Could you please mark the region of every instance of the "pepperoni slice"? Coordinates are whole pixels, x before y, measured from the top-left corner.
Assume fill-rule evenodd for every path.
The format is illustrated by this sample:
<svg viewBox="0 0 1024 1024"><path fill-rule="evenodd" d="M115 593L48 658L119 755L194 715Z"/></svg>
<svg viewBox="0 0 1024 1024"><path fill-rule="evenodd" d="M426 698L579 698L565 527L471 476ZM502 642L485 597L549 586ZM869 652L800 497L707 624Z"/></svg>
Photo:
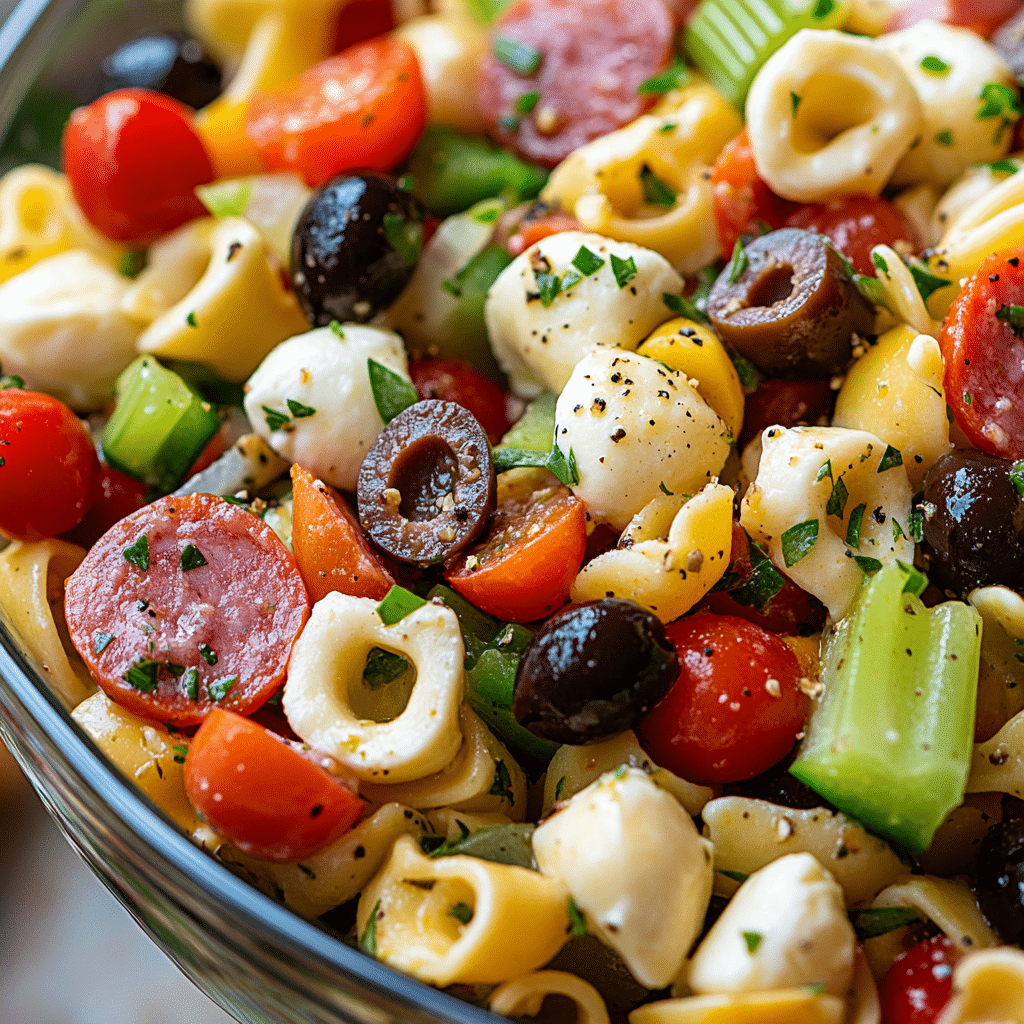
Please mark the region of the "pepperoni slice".
<svg viewBox="0 0 1024 1024"><path fill-rule="evenodd" d="M1024 247L989 256L963 288L945 320L939 340L945 364L945 384L948 401L958 423L972 443L984 451L1008 459L1024 459Z"/></svg>
<svg viewBox="0 0 1024 1024"><path fill-rule="evenodd" d="M309 599L293 557L269 527L251 513L210 494L165 497L118 522L96 544L67 582L65 608L71 639L99 685L115 700L136 714L181 726L196 725L216 705L244 714L266 701L283 680L292 646L310 613Z"/></svg>
<svg viewBox="0 0 1024 1024"><path fill-rule="evenodd" d="M478 95L480 108L495 138L527 158L552 167L580 146L635 119L657 98L638 94L638 86L667 66L672 56L674 20L663 0L520 0L507 9L495 25L491 52L482 59Z"/></svg>

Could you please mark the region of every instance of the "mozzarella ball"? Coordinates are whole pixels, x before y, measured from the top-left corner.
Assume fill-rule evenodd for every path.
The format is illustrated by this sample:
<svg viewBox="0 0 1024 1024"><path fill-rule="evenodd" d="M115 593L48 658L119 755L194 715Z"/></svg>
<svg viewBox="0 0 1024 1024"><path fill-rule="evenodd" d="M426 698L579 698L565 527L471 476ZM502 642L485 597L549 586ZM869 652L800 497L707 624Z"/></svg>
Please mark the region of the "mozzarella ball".
<svg viewBox="0 0 1024 1024"><path fill-rule="evenodd" d="M687 982L697 994L757 992L822 984L826 993L844 997L852 983L856 937L846 913L843 891L830 874L810 853L796 853L779 858L754 874L741 886L692 957Z"/></svg>
<svg viewBox="0 0 1024 1024"><path fill-rule="evenodd" d="M680 294L683 279L660 254L630 243L613 241L600 235L570 231L548 236L530 247L504 270L489 290L485 305L486 323L494 354L509 377L513 391L525 397L533 397L543 390L561 391L578 361L600 344L633 351L648 334L672 315L663 300L664 293ZM582 247L603 264L594 272L584 275L573 264ZM621 267L617 279L612 260L632 261L632 266ZM542 283L558 278L558 292L551 297L554 286L549 283L542 296Z"/></svg>
<svg viewBox="0 0 1024 1024"><path fill-rule="evenodd" d="M555 440L563 453L574 452L580 480L572 490L585 502L592 517L621 531L638 512L665 490L675 494L697 492L723 469L733 439L726 425L708 405L683 374L645 356L601 346L582 359L575 367L556 404Z"/></svg>
<svg viewBox="0 0 1024 1024"><path fill-rule="evenodd" d="M367 368L370 358L409 381L407 357L401 338L395 333L375 327L345 323L337 334L332 327L317 329L282 342L266 358L246 384L245 410L253 427L281 457L297 463L337 489L355 490L362 460L384 425L375 405Z"/></svg>
<svg viewBox="0 0 1024 1024"><path fill-rule="evenodd" d="M897 186L925 182L941 186L949 185L971 165L996 160L1010 150L1017 116L1008 106L1017 94L1016 82L998 51L973 31L927 20L905 30L880 37L877 42L899 62L918 95L924 117L919 140L896 166L890 183Z"/></svg>
<svg viewBox="0 0 1024 1024"><path fill-rule="evenodd" d="M28 387L48 392L80 412L103 406L112 396L117 375L133 360L139 328L121 312L121 302L131 282L88 251L74 250L41 260L0 285L0 362L5 373L23 377Z"/></svg>
<svg viewBox="0 0 1024 1024"><path fill-rule="evenodd" d="M661 789L640 769L623 767L606 773L538 825L532 840L539 871L564 883L591 930L620 955L635 978L651 989L663 988L675 977L701 928L711 893L713 874L709 844L700 837L691 817L672 795Z"/></svg>

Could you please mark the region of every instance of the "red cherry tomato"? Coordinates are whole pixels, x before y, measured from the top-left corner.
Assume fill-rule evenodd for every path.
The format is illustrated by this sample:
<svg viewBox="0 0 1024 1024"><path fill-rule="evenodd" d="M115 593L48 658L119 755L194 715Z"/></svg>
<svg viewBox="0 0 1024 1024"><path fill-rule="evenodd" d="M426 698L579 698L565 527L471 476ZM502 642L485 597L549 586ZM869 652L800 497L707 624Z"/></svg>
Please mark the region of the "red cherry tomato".
<svg viewBox="0 0 1024 1024"><path fill-rule="evenodd" d="M911 26L922 20L931 19L945 22L949 24L969 28L987 38L995 31L997 27L1020 10L1022 6L1020 0L914 0L910 4L900 7L888 31L893 31Z"/></svg>
<svg viewBox="0 0 1024 1024"><path fill-rule="evenodd" d="M515 232L509 237L506 247L512 257L517 257L533 244L548 236L565 231L581 231L582 227L574 216L560 211L556 211L540 217L524 219Z"/></svg>
<svg viewBox="0 0 1024 1024"><path fill-rule="evenodd" d="M349 0L339 12L336 25L333 52L338 53L353 45L385 34L395 28L395 19L391 0Z"/></svg>
<svg viewBox="0 0 1024 1024"><path fill-rule="evenodd" d="M731 254L739 237L744 234L760 234L783 227L788 217L798 208L797 204L777 196L758 175L747 132L745 128L737 137L727 143L719 155L712 170L713 216L723 253L727 256Z"/></svg>
<svg viewBox="0 0 1024 1024"><path fill-rule="evenodd" d="M193 739L184 764L185 785L190 801L215 830L251 857L282 862L299 861L315 853L345 833L360 818L364 804L342 779L326 770L334 759L311 752L305 753L255 722L219 707L210 712Z"/></svg>
<svg viewBox="0 0 1024 1024"><path fill-rule="evenodd" d="M932 1024L951 997L953 968L960 957L959 950L944 934L921 941L896 959L884 977L879 991L883 1024Z"/></svg>
<svg viewBox="0 0 1024 1024"><path fill-rule="evenodd" d="M1024 247L989 256L957 296L944 323L939 340L945 364L945 395L958 423L973 445L989 453L1014 460L1024 458L1024 264Z"/></svg>
<svg viewBox="0 0 1024 1024"><path fill-rule="evenodd" d="M789 753L805 723L811 701L799 688L801 673L797 656L781 639L742 618L701 612L666 626L666 633L680 655L680 678L641 723L638 732L641 744L656 763L691 781L703 783L734 782L753 777L770 768Z"/></svg>
<svg viewBox="0 0 1024 1024"><path fill-rule="evenodd" d="M70 529L82 520L94 498L99 464L92 438L74 412L51 396L16 388L0 389L0 533L13 540L35 541L51 537Z"/></svg>
<svg viewBox="0 0 1024 1024"><path fill-rule="evenodd" d="M193 110L162 94L140 89L125 89L112 92L73 112L63 136L63 164L75 199L92 225L109 239L143 246L182 224L207 213L193 190L215 177L209 157L193 126Z"/></svg>
<svg viewBox="0 0 1024 1024"><path fill-rule="evenodd" d="M89 548L118 521L143 507L146 503L146 485L139 481L101 463L95 491L95 498L86 514L79 524L63 535L66 540Z"/></svg>
<svg viewBox="0 0 1024 1024"><path fill-rule="evenodd" d="M762 382L753 393L746 396L743 425L740 437L740 447L744 447L767 427L776 425L791 427L799 423L814 424L820 417L831 414L837 394L831 388L828 380L796 381L770 379Z"/></svg>
<svg viewBox="0 0 1024 1024"><path fill-rule="evenodd" d="M894 205L884 199L865 195L859 195L801 207L787 218L786 226L818 231L828 236L839 250L848 258L859 273L873 275L874 270L871 258L871 249L878 244L892 245L899 240L907 241L916 252L923 246L915 226Z"/></svg>
<svg viewBox="0 0 1024 1024"><path fill-rule="evenodd" d="M302 176L308 185L317 187L344 171L357 167L388 172L409 155L426 121L426 98L415 52L405 43L387 35L356 45L310 68L290 84L274 91L253 96L246 116L246 133L258 149L268 171L291 171Z"/></svg>
<svg viewBox="0 0 1024 1024"><path fill-rule="evenodd" d="M411 378L421 399L438 399L454 402L469 410L481 424L493 444L497 444L510 427L506 414L506 395L503 390L462 360L421 358L411 360L409 368Z"/></svg>

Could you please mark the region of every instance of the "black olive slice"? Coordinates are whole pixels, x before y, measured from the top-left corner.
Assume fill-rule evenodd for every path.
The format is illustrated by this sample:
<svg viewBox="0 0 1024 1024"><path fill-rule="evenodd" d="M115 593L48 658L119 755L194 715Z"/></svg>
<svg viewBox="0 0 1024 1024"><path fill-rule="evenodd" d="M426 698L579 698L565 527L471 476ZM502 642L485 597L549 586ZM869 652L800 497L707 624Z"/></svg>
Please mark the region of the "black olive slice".
<svg viewBox="0 0 1024 1024"><path fill-rule="evenodd" d="M1014 819L996 824L986 835L979 846L976 874L978 903L989 925L1004 942L1019 945L1024 944L1024 819Z"/></svg>
<svg viewBox="0 0 1024 1024"><path fill-rule="evenodd" d="M723 340L766 372L786 376L828 376L841 372L850 360L853 332L868 333L874 324L874 309L858 292L839 253L818 233L792 228L771 232L745 247L746 263L742 273L732 282L733 268L727 266L712 287L708 301L708 315Z"/></svg>
<svg viewBox="0 0 1024 1024"><path fill-rule="evenodd" d="M484 530L496 505L495 475L486 434L472 413L456 403L425 399L407 408L381 432L362 463L358 480L358 513L362 526L381 549L399 560L423 566L444 561L471 544Z"/></svg>
<svg viewBox="0 0 1024 1024"><path fill-rule="evenodd" d="M221 91L222 71L206 52L200 40L181 32L165 32L146 35L125 44L103 59L102 68L104 92L125 88L143 88L161 92L195 109L205 106L217 98Z"/></svg>

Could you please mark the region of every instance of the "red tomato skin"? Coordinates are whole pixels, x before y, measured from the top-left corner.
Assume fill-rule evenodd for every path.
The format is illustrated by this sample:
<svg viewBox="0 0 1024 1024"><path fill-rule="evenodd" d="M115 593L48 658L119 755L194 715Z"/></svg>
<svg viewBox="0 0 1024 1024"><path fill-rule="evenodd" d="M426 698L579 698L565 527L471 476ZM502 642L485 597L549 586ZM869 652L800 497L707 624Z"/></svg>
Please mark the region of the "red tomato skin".
<svg viewBox="0 0 1024 1024"><path fill-rule="evenodd" d="M874 269L871 258L871 249L878 244L893 245L898 239L909 243L914 251L920 250L922 243L915 226L893 204L879 197L857 195L821 203L805 205L787 217L786 226L818 231L829 237L835 245L851 262L858 273L874 276Z"/></svg>
<svg viewBox="0 0 1024 1024"><path fill-rule="evenodd" d="M426 98L416 55L409 45L387 35L355 45L307 70L293 82L275 91L257 94L251 99L246 119L246 133L255 144L268 170L298 173L310 187L318 187L344 171L361 168L387 173L408 156L426 124Z"/></svg>
<svg viewBox="0 0 1024 1024"><path fill-rule="evenodd" d="M363 802L346 784L257 723L230 711L214 708L194 736L184 763L185 788L195 808L219 834L250 856L278 862L299 861L314 854L347 832L362 814Z"/></svg>
<svg viewBox="0 0 1024 1024"><path fill-rule="evenodd" d="M1005 21L1019 11L1022 6L1020 0L914 0L914 2L899 8L895 17L888 30L893 31L909 27L924 19L931 19L970 29L987 38Z"/></svg>
<svg viewBox="0 0 1024 1024"><path fill-rule="evenodd" d="M1024 458L1024 338L1018 336L1009 320L999 320L996 314L1005 307L1024 305L1024 247L991 255L962 289L944 322L939 341L945 364L944 381L947 401L952 409L957 423L973 445L991 454L1014 460Z"/></svg>
<svg viewBox="0 0 1024 1024"><path fill-rule="evenodd" d="M63 534L64 539L88 548L120 520L146 505L146 485L106 465L101 462L94 492L95 498L85 516L77 526Z"/></svg>
<svg viewBox="0 0 1024 1024"><path fill-rule="evenodd" d="M831 388L828 380L789 380L769 379L762 382L754 392L746 396L743 425L740 437L741 449L770 426L791 427L800 423L814 424L823 416L829 416L833 410L836 394Z"/></svg>
<svg viewBox="0 0 1024 1024"><path fill-rule="evenodd" d="M511 256L516 257L537 242L551 235L566 231L582 231L582 227L574 216L558 211L536 219L525 220L514 234L509 237L506 247Z"/></svg>
<svg viewBox="0 0 1024 1024"><path fill-rule="evenodd" d="M879 990L883 1024L933 1024L952 994L952 971L960 956L958 949L944 934L920 941L897 958L884 977Z"/></svg>
<svg viewBox="0 0 1024 1024"><path fill-rule="evenodd" d="M389 32L396 27L392 0L351 0L338 12L333 49L334 54L340 52L349 47Z"/></svg>
<svg viewBox="0 0 1024 1024"><path fill-rule="evenodd" d="M682 672L665 697L650 712L637 729L641 744L656 763L689 780L706 784L742 781L769 769L791 751L809 713L810 699L799 689L800 669L795 653L779 638L742 618L701 612L668 625L665 632L679 654ZM778 682L779 696L769 693L770 679Z"/></svg>
<svg viewBox="0 0 1024 1024"><path fill-rule="evenodd" d="M160 93L139 89L116 90L73 112L63 135L63 165L75 199L94 228L114 241L144 246L178 226L207 213L194 192L196 186L212 181L215 173L202 142L192 126L193 113L188 107Z"/></svg>
<svg viewBox="0 0 1024 1024"><path fill-rule="evenodd" d="M51 396L18 388L0 390L0 533L12 540L35 541L52 537L76 526L84 517L95 497L95 488L100 466L93 442L87 430L74 412Z"/></svg>
<svg viewBox="0 0 1024 1024"><path fill-rule="evenodd" d="M492 444L497 444L511 426L506 415L506 392L462 360L417 358L410 360L409 373L421 399L439 399L456 403L470 411L483 427Z"/></svg>

